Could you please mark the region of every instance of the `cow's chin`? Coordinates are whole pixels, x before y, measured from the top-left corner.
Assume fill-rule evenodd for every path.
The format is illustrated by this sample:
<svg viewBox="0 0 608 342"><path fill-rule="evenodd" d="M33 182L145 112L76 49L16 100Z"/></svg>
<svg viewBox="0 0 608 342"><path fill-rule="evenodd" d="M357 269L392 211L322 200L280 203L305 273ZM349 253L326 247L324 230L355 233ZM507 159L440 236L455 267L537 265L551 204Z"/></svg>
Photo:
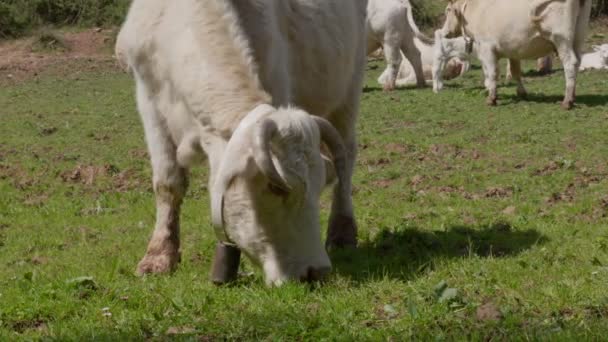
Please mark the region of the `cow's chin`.
<svg viewBox="0 0 608 342"><path fill-rule="evenodd" d="M266 284L277 287L288 281L313 281L320 280L331 270L331 263L321 240L319 220L319 210L314 199L298 198L294 193L285 198L264 190L264 183L237 182L225 193L224 206L225 229L228 236L264 273Z"/></svg>

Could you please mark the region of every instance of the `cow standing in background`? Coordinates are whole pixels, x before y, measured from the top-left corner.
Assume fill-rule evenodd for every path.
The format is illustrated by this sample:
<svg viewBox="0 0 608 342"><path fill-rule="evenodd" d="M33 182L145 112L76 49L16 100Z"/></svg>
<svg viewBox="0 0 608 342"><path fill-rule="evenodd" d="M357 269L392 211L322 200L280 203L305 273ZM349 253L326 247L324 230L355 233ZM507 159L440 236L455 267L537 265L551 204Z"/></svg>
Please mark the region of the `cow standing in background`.
<svg viewBox="0 0 608 342"><path fill-rule="evenodd" d="M403 54L411 64L415 75L416 83L420 88L426 86L421 55L414 41L415 38L432 43L428 38L421 34L413 19L412 8L408 0L369 0L367 8L367 54L371 54L382 47L387 64L383 81L383 88L387 91L394 90Z"/></svg>
<svg viewBox="0 0 608 342"><path fill-rule="evenodd" d="M518 84L517 94L524 97L527 93L522 83L520 59L535 59L546 55L556 50L563 64L566 82L566 88L562 106L567 109L572 108L575 99L576 87L576 78L581 59L583 46L588 27L591 8L591 0L497 0L493 1L473 0L450 0L446 10L446 20L442 30L447 37L462 36L475 41L479 47L478 56L483 66L485 77L485 85L488 90L487 103L495 106L497 102L497 91L498 59L509 58L513 77Z"/></svg>

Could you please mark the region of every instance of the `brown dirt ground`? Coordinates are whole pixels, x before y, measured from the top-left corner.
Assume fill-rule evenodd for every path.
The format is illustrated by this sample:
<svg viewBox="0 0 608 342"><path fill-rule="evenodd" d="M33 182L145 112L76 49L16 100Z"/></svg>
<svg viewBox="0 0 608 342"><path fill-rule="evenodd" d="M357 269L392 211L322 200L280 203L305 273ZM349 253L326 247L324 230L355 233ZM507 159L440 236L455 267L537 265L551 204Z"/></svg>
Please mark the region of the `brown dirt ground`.
<svg viewBox="0 0 608 342"><path fill-rule="evenodd" d="M74 74L85 71L106 70L120 70L113 56L112 47L116 30L96 28L78 32L53 32L61 36L67 48L63 51L39 51L35 49L36 37L31 37L15 40L0 41L0 84L13 84L34 78L40 75L48 73L62 75Z"/></svg>

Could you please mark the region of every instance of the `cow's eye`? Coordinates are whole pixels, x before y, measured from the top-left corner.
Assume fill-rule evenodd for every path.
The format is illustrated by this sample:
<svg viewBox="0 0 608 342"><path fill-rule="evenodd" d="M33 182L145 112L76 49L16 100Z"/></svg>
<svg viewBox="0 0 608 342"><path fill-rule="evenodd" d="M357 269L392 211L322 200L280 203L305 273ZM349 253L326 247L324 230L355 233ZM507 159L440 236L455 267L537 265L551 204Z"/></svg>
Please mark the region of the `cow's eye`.
<svg viewBox="0 0 608 342"><path fill-rule="evenodd" d="M288 192L284 190L284 189L272 183L269 183L268 186L268 190L273 194L279 196L284 197L288 195Z"/></svg>

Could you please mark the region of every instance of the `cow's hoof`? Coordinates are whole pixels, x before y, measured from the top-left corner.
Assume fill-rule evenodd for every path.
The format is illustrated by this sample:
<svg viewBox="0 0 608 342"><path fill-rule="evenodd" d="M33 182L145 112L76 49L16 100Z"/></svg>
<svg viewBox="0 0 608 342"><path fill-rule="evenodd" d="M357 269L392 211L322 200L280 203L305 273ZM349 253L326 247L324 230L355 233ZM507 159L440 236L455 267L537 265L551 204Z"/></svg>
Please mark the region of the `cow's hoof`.
<svg viewBox="0 0 608 342"><path fill-rule="evenodd" d="M392 84L386 84L383 86L383 90L386 92L394 91L395 90L395 86L394 84L390 85Z"/></svg>
<svg viewBox="0 0 608 342"><path fill-rule="evenodd" d="M489 106L497 106L497 99L495 98L489 97L488 99L487 97L486 104Z"/></svg>
<svg viewBox="0 0 608 342"><path fill-rule="evenodd" d="M573 107L573 102L571 101L563 101L561 105L563 109L568 110L572 109Z"/></svg>
<svg viewBox="0 0 608 342"><path fill-rule="evenodd" d="M527 91L524 89L518 89L517 92L517 96L522 99L527 99L528 95Z"/></svg>
<svg viewBox="0 0 608 342"><path fill-rule="evenodd" d="M222 285L233 281L237 279L241 253L240 249L234 246L226 245L220 242L221 243L217 243L210 276L211 281L216 285Z"/></svg>
<svg viewBox="0 0 608 342"><path fill-rule="evenodd" d="M146 274L155 273L155 274L162 273L167 273L173 271L177 266L180 260L179 252L175 253L165 253L156 255L152 255L148 254L139 262L136 273L141 276Z"/></svg>
<svg viewBox="0 0 608 342"><path fill-rule="evenodd" d="M356 223L353 217L339 215L331 219L329 226L326 244L326 248L330 250L338 248L357 248L357 228Z"/></svg>

